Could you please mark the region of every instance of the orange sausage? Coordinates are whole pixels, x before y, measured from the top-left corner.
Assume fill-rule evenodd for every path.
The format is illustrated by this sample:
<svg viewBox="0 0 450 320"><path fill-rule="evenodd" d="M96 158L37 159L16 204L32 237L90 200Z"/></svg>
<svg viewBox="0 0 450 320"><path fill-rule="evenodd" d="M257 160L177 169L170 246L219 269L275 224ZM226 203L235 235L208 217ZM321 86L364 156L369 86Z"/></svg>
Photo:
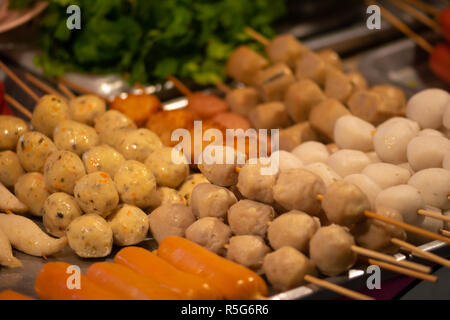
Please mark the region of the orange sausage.
<svg viewBox="0 0 450 320"><path fill-rule="evenodd" d="M127 297L125 299L138 300L178 300L182 298L172 291L162 286L150 278L142 276L130 269L120 264L105 262L93 263L87 270L86 275L89 279L98 285L111 291L118 295Z"/></svg>
<svg viewBox="0 0 450 320"><path fill-rule="evenodd" d="M268 289L263 279L254 272L240 265L221 257L198 245L184 238L173 236L169 236L160 242L158 249L158 256L170 263L177 268L185 272L199 276L209 281L212 285L220 290L226 299L234 300L251 299L255 299L268 295Z"/></svg>
<svg viewBox="0 0 450 320"><path fill-rule="evenodd" d="M222 99L214 95L206 94L201 92L197 92L188 96L188 108L196 115L202 119L207 119L212 117L220 113L226 112L228 110L228 106L226 102Z"/></svg>
<svg viewBox="0 0 450 320"><path fill-rule="evenodd" d="M44 266L40 271L35 281L35 290L37 294L41 299L50 300L112 300L123 299L124 297L114 294L100 287L91 281L85 276L81 274L80 281L80 288L69 289L67 285L67 281L72 274L67 273L67 269L70 265L64 262L51 262L44 265Z"/></svg>
<svg viewBox="0 0 450 320"><path fill-rule="evenodd" d="M36 300L30 297L19 293L11 290L5 290L1 292L0 293L0 300Z"/></svg>
<svg viewBox="0 0 450 320"><path fill-rule="evenodd" d="M147 250L139 247L127 247L120 250L114 258L114 262L125 266L140 274L148 277L185 298L191 300L212 300L221 299L220 293L215 289L205 280L199 277L180 271L161 258Z"/></svg>

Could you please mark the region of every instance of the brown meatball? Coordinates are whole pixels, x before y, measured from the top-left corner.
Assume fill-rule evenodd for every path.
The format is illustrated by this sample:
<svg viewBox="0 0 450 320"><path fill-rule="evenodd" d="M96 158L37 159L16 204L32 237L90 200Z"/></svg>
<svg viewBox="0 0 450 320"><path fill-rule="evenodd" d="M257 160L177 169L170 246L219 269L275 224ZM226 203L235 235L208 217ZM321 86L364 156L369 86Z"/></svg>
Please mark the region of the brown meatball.
<svg viewBox="0 0 450 320"><path fill-rule="evenodd" d="M222 222L220 219L213 217L206 217L198 220L193 223L186 229L185 233L187 239L200 245L213 252L217 254L223 255L225 252L225 245L227 244L232 233L230 227Z"/></svg>
<svg viewBox="0 0 450 320"><path fill-rule="evenodd" d="M259 236L247 235L233 236L229 241L226 258L258 272L262 266L264 258L271 250L265 243L263 239Z"/></svg>
<svg viewBox="0 0 450 320"><path fill-rule="evenodd" d="M235 195L229 190L225 188L213 185L209 183L203 183L196 186L193 190L190 203L194 214L197 218L210 217L215 217L223 219L226 217L228 209L237 202Z"/></svg>
<svg viewBox="0 0 450 320"><path fill-rule="evenodd" d="M350 233L346 231L346 229L333 223L332 225L320 228L311 239L309 249L311 260L322 273L329 276L339 275L353 266L356 261L357 255L352 251L352 247L355 243L353 238Z"/></svg>
<svg viewBox="0 0 450 320"><path fill-rule="evenodd" d="M285 291L302 285L305 283L304 278L307 274L315 275L316 271L312 262L302 253L291 247L285 246L271 253L267 254L265 258L264 257L263 269L270 283L277 291Z"/></svg>
<svg viewBox="0 0 450 320"><path fill-rule="evenodd" d="M263 164L259 161L255 164L249 163L245 164L241 169L239 173L238 181L237 185L238 189L243 196L249 199L258 201L270 204L274 202L273 195L273 188L276 182L277 174L264 174L263 169L269 169L268 165Z"/></svg>
<svg viewBox="0 0 450 320"><path fill-rule="evenodd" d="M266 52L269 58L272 63L283 63L287 64L291 68L295 67L296 61L302 57L309 49L293 36L290 34L283 34L274 37L269 43L266 47Z"/></svg>
<svg viewBox="0 0 450 320"><path fill-rule="evenodd" d="M309 141L317 141L318 137L316 133L312 128L309 122L305 121L279 131L279 150L291 151L296 147L304 142Z"/></svg>
<svg viewBox="0 0 450 320"><path fill-rule="evenodd" d="M269 222L272 221L275 216L275 212L272 207L261 203L250 200L242 200L231 206L228 212L228 222L234 234L239 235L257 235L263 237L265 236Z"/></svg>
<svg viewBox="0 0 450 320"><path fill-rule="evenodd" d="M294 122L300 122L308 120L309 114L312 108L316 105L323 101L326 97L318 85L313 81L308 79L304 79L290 85L286 92L284 97L284 101L287 111Z"/></svg>
<svg viewBox="0 0 450 320"><path fill-rule="evenodd" d="M284 246L290 246L306 254L308 251L310 239L320 227L320 222L315 216L314 218L303 212L295 210L283 214L275 219L270 225L268 229L268 239L272 248L276 250Z"/></svg>
<svg viewBox="0 0 450 320"><path fill-rule="evenodd" d="M273 197L277 203L287 210L300 210L312 215L317 215L321 209L321 204L317 197L318 194L323 194L326 189L325 185L321 178L312 172L302 169L290 169L280 173L273 189Z"/></svg>
<svg viewBox="0 0 450 320"><path fill-rule="evenodd" d="M341 103L337 100L333 99L327 99L313 107L309 115L309 121L312 127L318 132L325 137L331 140L334 140L334 129L336 121L341 117L347 115L351 114L349 110Z"/></svg>
<svg viewBox="0 0 450 320"><path fill-rule="evenodd" d="M247 116L250 111L255 107L256 107L259 102L259 94L257 90L253 88L249 87L244 87L242 88L238 88L234 89L227 93L226 97L226 101L232 111L243 116Z"/></svg>
<svg viewBox="0 0 450 320"><path fill-rule="evenodd" d="M323 49L317 52L317 54L328 64L337 69L342 69L342 62L340 57L336 51L329 49Z"/></svg>
<svg viewBox="0 0 450 320"><path fill-rule="evenodd" d="M295 74L297 79L309 79L313 81L319 85L319 86L323 86L325 82L326 72L329 68L333 67L325 61L320 55L314 52L310 51L301 56L303 57L297 61L296 66Z"/></svg>
<svg viewBox="0 0 450 320"><path fill-rule="evenodd" d="M272 66L262 70L258 72L256 80L256 84L259 90L261 95L265 101L278 101L282 100L287 89L291 84L295 82L295 78L291 70L287 65L282 63L279 63Z"/></svg>
<svg viewBox="0 0 450 320"><path fill-rule="evenodd" d="M367 197L361 189L355 185L344 181L337 181L328 186L327 190L322 199L322 206L329 220L333 223L348 226L363 220L365 216L364 211L371 209L371 204Z"/></svg>
<svg viewBox="0 0 450 320"><path fill-rule="evenodd" d="M161 206L156 209L148 216L150 229L154 238L158 243L168 236L177 236L184 237L186 229L196 220L190 208L182 204L169 204Z"/></svg>
<svg viewBox="0 0 450 320"><path fill-rule="evenodd" d="M256 74L262 69L268 65L268 61L263 57L259 54L250 48L246 46L241 46L236 49L233 52L230 56L227 61L226 67L226 71L227 75L236 80L245 84L250 85L254 83Z"/></svg>
<svg viewBox="0 0 450 320"><path fill-rule="evenodd" d="M205 161L203 161L197 165L203 175L212 183L221 186L228 187L236 184L238 178L238 174L236 170L236 166L237 160L236 153L234 149L229 147L225 147L222 149L223 153L223 159L224 159L222 163L208 163ZM234 160L231 164L226 163L226 156L228 152L233 152L234 156ZM215 150L211 153L215 154Z"/></svg>
<svg viewBox="0 0 450 320"><path fill-rule="evenodd" d="M259 129L275 129L287 127L291 122L285 106L283 103L275 101L275 102L264 103L259 105L250 111L248 115L250 121L254 128Z"/></svg>
<svg viewBox="0 0 450 320"><path fill-rule="evenodd" d="M354 85L350 77L341 71L336 69L329 69L326 73L326 77L324 91L326 96L337 100L343 103L347 102L352 93L357 89Z"/></svg>

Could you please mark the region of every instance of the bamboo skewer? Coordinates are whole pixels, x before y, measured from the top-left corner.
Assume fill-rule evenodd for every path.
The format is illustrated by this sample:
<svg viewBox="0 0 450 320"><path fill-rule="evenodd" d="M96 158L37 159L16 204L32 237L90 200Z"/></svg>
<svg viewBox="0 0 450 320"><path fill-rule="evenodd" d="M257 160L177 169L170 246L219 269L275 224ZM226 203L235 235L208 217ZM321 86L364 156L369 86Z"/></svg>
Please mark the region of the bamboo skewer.
<svg viewBox="0 0 450 320"><path fill-rule="evenodd" d="M0 62L0 67L10 78L28 94L31 98L37 102L40 99L38 95L30 89L30 87L25 84L22 80L17 77L14 72L7 67L1 60Z"/></svg>
<svg viewBox="0 0 450 320"><path fill-rule="evenodd" d="M417 213L421 215L436 219L448 222L450 222L450 216L447 216L433 212L421 209L419 209Z"/></svg>
<svg viewBox="0 0 450 320"><path fill-rule="evenodd" d="M70 99L75 99L76 97L67 86L66 86L62 83L58 83L58 87L61 92L67 97Z"/></svg>
<svg viewBox="0 0 450 320"><path fill-rule="evenodd" d="M168 74L167 79L171 81L174 85L181 93L187 97L192 95L193 94L191 90L186 86L178 79L175 77L171 75L169 75Z"/></svg>
<svg viewBox="0 0 450 320"><path fill-rule="evenodd" d="M439 10L424 2L420 0L403 0L413 5L418 8L419 8L428 13L437 17L438 16L440 15L440 10Z"/></svg>
<svg viewBox="0 0 450 320"><path fill-rule="evenodd" d="M217 88L221 91L226 94L232 91L232 89L227 85L221 81L219 81L215 84Z"/></svg>
<svg viewBox="0 0 450 320"><path fill-rule="evenodd" d="M388 0L392 3L398 7L412 16L419 21L435 31L441 35L442 31L438 23L414 7L405 3L405 2L398 0Z"/></svg>
<svg viewBox="0 0 450 320"><path fill-rule="evenodd" d="M389 262L389 263L394 264L423 273L430 273L432 268L413 262L404 260L400 261L397 260L392 256L364 248L353 245L351 248L355 253L365 256Z"/></svg>
<svg viewBox="0 0 450 320"><path fill-rule="evenodd" d="M26 72L25 77L26 79L38 88L47 93L56 95L61 96L61 93L54 89L50 86L45 83L32 75L33 74L27 73Z"/></svg>
<svg viewBox="0 0 450 320"><path fill-rule="evenodd" d="M58 82L63 84L68 87L80 93L97 96L102 99L106 101L111 102L111 100L105 97L100 95L95 92L90 90L71 81L64 78L60 78L59 77Z"/></svg>
<svg viewBox="0 0 450 320"><path fill-rule="evenodd" d="M266 46L270 43L270 40L255 30L249 27L245 27L244 30L244 32L255 40Z"/></svg>
<svg viewBox="0 0 450 320"><path fill-rule="evenodd" d="M32 113L26 108L16 100L9 95L7 94L5 94L5 100L14 108L20 112L24 115L29 119L31 120L32 117Z"/></svg>
<svg viewBox="0 0 450 320"><path fill-rule="evenodd" d="M399 19L389 11L383 7L377 2L373 0L366 0L367 5L374 5L378 6L383 17L385 18L400 31L402 32L414 41L427 52L431 53L433 49L432 45L428 42L421 36L415 32Z"/></svg>
<svg viewBox="0 0 450 320"><path fill-rule="evenodd" d="M442 235L449 237L450 237L450 232L446 230L442 229L440 231Z"/></svg>
<svg viewBox="0 0 450 320"><path fill-rule="evenodd" d="M340 294L347 297L358 300L376 300L373 298L368 296L354 291L335 284L329 282L315 277L310 275L306 275L305 274L304 279L305 280L316 285L320 287L322 287Z"/></svg>
<svg viewBox="0 0 450 320"><path fill-rule="evenodd" d="M421 228L402 222L383 216L382 216L370 211L364 211L365 215L370 218L376 219L384 222L390 224L397 226L413 233L415 233L431 239L436 240L442 241L448 244L450 244L450 238L437 234Z"/></svg>
<svg viewBox="0 0 450 320"><path fill-rule="evenodd" d="M368 261L371 265L377 265L382 268L388 270L398 273L428 281L432 282L436 282L438 279L436 276L432 275L426 274L412 270L393 265L374 259L369 258Z"/></svg>
<svg viewBox="0 0 450 320"><path fill-rule="evenodd" d="M414 255L424 258L430 261L432 261L443 266L449 267L450 269L450 260L445 259L441 257L430 252L427 252L416 247L406 242L399 239L391 239L391 242L409 251Z"/></svg>

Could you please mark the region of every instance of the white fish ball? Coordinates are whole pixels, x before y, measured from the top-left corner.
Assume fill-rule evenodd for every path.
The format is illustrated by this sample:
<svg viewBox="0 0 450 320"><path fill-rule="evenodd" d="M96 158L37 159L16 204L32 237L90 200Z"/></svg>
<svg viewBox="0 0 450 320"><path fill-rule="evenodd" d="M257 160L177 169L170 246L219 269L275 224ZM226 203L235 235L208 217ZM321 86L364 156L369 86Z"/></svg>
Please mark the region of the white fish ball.
<svg viewBox="0 0 450 320"><path fill-rule="evenodd" d="M420 171L416 173L409 179L408 184L418 189L427 204L441 209L450 209L450 200L447 198L450 193L450 171L442 168L428 168Z"/></svg>
<svg viewBox="0 0 450 320"><path fill-rule="evenodd" d="M418 171L429 168L441 168L445 154L450 148L450 140L446 138L438 136L419 136L412 139L409 143L407 149L407 155L408 161L414 171Z"/></svg>
<svg viewBox="0 0 450 320"><path fill-rule="evenodd" d="M312 141L307 142L303 143L298 146L291 151L291 153L301 160L304 165L307 165L311 163L318 162L326 163L328 158L330 154L326 146L320 142Z"/></svg>
<svg viewBox="0 0 450 320"><path fill-rule="evenodd" d="M336 122L334 129L334 138L337 145L340 149L352 149L361 151L366 152L373 150L372 135L375 129L375 128L372 124L357 117L350 115L340 117Z"/></svg>
<svg viewBox="0 0 450 320"><path fill-rule="evenodd" d="M371 163L369 157L364 153L360 151L354 150L343 149L336 152L330 156L327 162L328 166L334 170L338 174L343 178L350 174L361 173L364 168Z"/></svg>
<svg viewBox="0 0 450 320"><path fill-rule="evenodd" d="M370 178L379 185L381 189L385 189L394 186L402 184L407 184L409 179L411 175L409 170L403 168L399 166L387 163L377 163L373 164L369 164L362 172L362 173Z"/></svg>
<svg viewBox="0 0 450 320"><path fill-rule="evenodd" d="M446 90L431 88L433 89L427 89L420 92L411 97L408 102L406 108L406 113L407 117L419 123L422 128L429 128L436 129L442 126L442 120L446 105L450 100L450 95Z"/></svg>

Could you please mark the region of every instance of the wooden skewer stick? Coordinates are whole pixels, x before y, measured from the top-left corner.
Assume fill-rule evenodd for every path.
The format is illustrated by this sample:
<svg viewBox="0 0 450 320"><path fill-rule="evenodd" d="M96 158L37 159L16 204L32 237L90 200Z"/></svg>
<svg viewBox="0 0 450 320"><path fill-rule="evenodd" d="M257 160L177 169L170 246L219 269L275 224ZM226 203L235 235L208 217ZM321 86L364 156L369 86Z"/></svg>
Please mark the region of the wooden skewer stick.
<svg viewBox="0 0 450 320"><path fill-rule="evenodd" d="M450 222L450 216L447 216L433 212L421 209L419 209L417 213L421 215L436 219L448 222Z"/></svg>
<svg viewBox="0 0 450 320"><path fill-rule="evenodd" d="M374 259L368 259L368 262L372 265L377 265L382 268L388 270L398 273L428 281L432 282L436 282L438 280L437 276L426 274L405 268L404 268L387 263Z"/></svg>
<svg viewBox="0 0 450 320"><path fill-rule="evenodd" d="M33 118L32 117L32 113L26 108L16 100L7 94L5 94L5 98L8 103L11 104L12 107L19 111L29 119Z"/></svg>
<svg viewBox="0 0 450 320"><path fill-rule="evenodd" d="M191 90L186 86L178 79L175 77L171 75L169 75L168 74L167 79L171 81L174 85L183 95L187 96L187 97L192 95L193 94Z"/></svg>
<svg viewBox="0 0 450 320"><path fill-rule="evenodd" d="M442 229L440 230L441 234L443 234L445 236L450 237L450 232L446 230Z"/></svg>
<svg viewBox="0 0 450 320"><path fill-rule="evenodd" d="M246 33L255 40L266 46L270 43L270 40L255 30L249 27L245 27L244 30L245 34Z"/></svg>
<svg viewBox="0 0 450 320"><path fill-rule="evenodd" d="M440 14L440 10L435 8L428 4L422 1L418 0L403 0L421 9L430 14L435 16L439 16Z"/></svg>
<svg viewBox="0 0 450 320"><path fill-rule="evenodd" d="M425 252L427 251L422 250L417 247L399 239L393 238L391 242L409 251L413 254L420 257L424 258L430 261L432 261L443 266L449 267L450 269L450 260L448 260L430 252Z"/></svg>
<svg viewBox="0 0 450 320"><path fill-rule="evenodd" d="M414 7L405 3L405 2L398 0L388 0L392 3L412 16L416 19L430 28L439 34L443 33L438 23L422 12Z"/></svg>
<svg viewBox="0 0 450 320"><path fill-rule="evenodd" d="M58 87L61 92L67 97L70 99L75 99L76 97L69 88L62 83L58 83Z"/></svg>
<svg viewBox="0 0 450 320"><path fill-rule="evenodd" d="M379 220L389 224L391 224L404 229L413 233L415 233L431 239L436 240L442 241L448 244L450 244L450 238L443 236L415 226L402 222L383 216L382 216L370 211L365 211L364 213L367 217Z"/></svg>
<svg viewBox="0 0 450 320"><path fill-rule="evenodd" d="M80 93L97 96L102 99L106 101L111 102L111 100L94 92L90 90L71 81L64 78L60 78L59 77L58 82L63 84Z"/></svg>
<svg viewBox="0 0 450 320"><path fill-rule="evenodd" d="M397 260L392 256L364 248L353 245L351 248L355 253L365 256L389 262L389 263L394 264L420 272L426 273L430 273L432 269L430 267L426 266L413 262L404 260L400 261Z"/></svg>
<svg viewBox="0 0 450 320"><path fill-rule="evenodd" d="M28 94L31 98L37 102L40 98L39 97L36 93L32 91L30 87L25 84L22 80L17 77L14 72L7 67L1 60L0 63L0 67L10 78Z"/></svg>
<svg viewBox="0 0 450 320"><path fill-rule="evenodd" d="M320 287L322 287L340 294L347 297L358 300L376 300L373 298L368 296L354 291L335 284L329 282L315 277L310 275L306 275L305 274L304 279L305 280L316 285Z"/></svg>
<svg viewBox="0 0 450 320"><path fill-rule="evenodd" d="M226 94L232 91L232 89L227 85L221 81L219 81L215 84L217 88L221 91Z"/></svg>
<svg viewBox="0 0 450 320"><path fill-rule="evenodd" d="M56 95L61 96L61 93L54 89L50 86L45 83L32 75L33 74L27 73L26 72L25 77L26 79L38 88L47 93Z"/></svg>
<svg viewBox="0 0 450 320"><path fill-rule="evenodd" d="M432 45L428 42L422 37L411 29L404 23L394 15L382 6L377 2L373 0L366 0L366 3L370 5L377 5L380 9L381 14L385 18L395 27L415 42L426 51L429 53L431 53L433 49Z"/></svg>

